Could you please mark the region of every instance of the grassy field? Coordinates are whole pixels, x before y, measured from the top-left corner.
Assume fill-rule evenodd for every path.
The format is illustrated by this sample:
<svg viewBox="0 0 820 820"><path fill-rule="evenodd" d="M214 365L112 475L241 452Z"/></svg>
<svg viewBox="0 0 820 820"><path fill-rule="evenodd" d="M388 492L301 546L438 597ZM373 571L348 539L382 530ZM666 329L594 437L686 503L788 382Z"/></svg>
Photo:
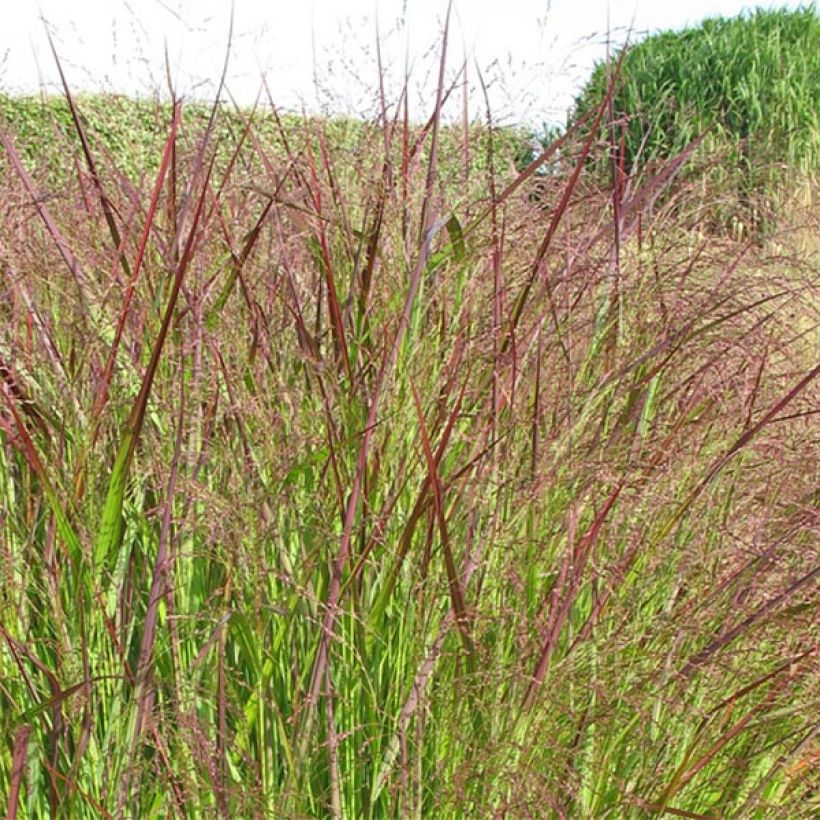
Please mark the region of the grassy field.
<svg viewBox="0 0 820 820"><path fill-rule="evenodd" d="M570 130L521 172L513 140L474 119L443 128L441 107L461 105L442 79L426 125L385 103L382 122L344 125L245 112L155 106L151 126L112 146L69 96L44 139L6 119L0 155L0 731L0 790L9 818L189 817L804 818L816 816L818 759L816 606L818 589L818 262L812 196L783 200L778 230L763 241L699 229L699 213L726 193L683 169L691 151L605 185L587 170L607 147ZM590 116L605 118L607 98Z"/></svg>

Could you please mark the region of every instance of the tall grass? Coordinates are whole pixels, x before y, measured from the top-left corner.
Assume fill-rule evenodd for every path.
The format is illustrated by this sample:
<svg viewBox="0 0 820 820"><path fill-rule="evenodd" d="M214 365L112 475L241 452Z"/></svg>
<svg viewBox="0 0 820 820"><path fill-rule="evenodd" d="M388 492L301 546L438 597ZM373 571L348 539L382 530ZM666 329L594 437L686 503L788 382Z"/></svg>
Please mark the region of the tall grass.
<svg viewBox="0 0 820 820"><path fill-rule="evenodd" d="M449 98L444 48L435 104L424 128L409 122L401 100L342 141L331 124L306 119L260 135L255 112L232 112L240 124L230 149L219 143L220 108L202 129L186 124L181 103L168 112L155 178L136 182L85 133L80 102L74 136L59 144L70 182L50 191L48 155L36 169L20 157L14 133L5 132L0 237L2 284L0 471L2 554L0 594L0 785L9 817L474 817L812 816L812 767L816 761L817 474L810 457L816 436L817 260L740 243L698 236L677 221L693 188L659 199L688 153L650 177L621 180L613 192L586 175L594 139L568 133L520 174L477 119L459 131L470 141L483 129L481 163L446 164L440 153L442 109ZM569 168L548 178L543 203L527 195L536 171L560 149ZM607 97L590 118L605 117ZM473 143L455 157L476 157Z"/></svg>
<svg viewBox="0 0 820 820"><path fill-rule="evenodd" d="M660 158L672 158L697 138L704 138L699 152L707 169L709 189L725 193L718 202L712 202L712 220L744 220L750 230L757 223L777 224L775 208L807 176L817 176L820 166L820 20L814 3L794 10L759 9L732 18L712 17L697 26L653 34L615 56L623 60L622 80L613 96L607 136L620 163L633 170ZM598 105L605 95L612 67L603 61L597 66L576 104L574 117Z"/></svg>

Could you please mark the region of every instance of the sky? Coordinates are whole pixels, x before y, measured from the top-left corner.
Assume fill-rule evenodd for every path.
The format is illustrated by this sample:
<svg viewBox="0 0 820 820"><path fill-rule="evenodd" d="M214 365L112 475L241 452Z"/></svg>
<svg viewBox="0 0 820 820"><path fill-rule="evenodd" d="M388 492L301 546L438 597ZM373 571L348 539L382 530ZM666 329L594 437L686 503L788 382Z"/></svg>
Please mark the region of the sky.
<svg viewBox="0 0 820 820"><path fill-rule="evenodd" d="M284 109L372 116L378 109L377 41L380 45L387 98L395 103L408 71L412 116L421 120L430 113L447 0L233 0L114 0L4 0L0 33L0 93L59 92L58 77L45 32L47 24L73 91L105 91L144 96L167 92L169 72L178 94L212 100L228 53L226 92L240 104L252 104L265 80L274 103ZM695 25L709 15L731 16L754 7L798 7L801 2L759 0L454 0L448 51L450 77L465 63L471 117L484 117L486 108L479 78L485 83L494 121L505 123L560 123L595 62L606 57L608 38L614 46L659 30ZM453 104L459 116L462 98ZM228 45L233 4L233 32Z"/></svg>

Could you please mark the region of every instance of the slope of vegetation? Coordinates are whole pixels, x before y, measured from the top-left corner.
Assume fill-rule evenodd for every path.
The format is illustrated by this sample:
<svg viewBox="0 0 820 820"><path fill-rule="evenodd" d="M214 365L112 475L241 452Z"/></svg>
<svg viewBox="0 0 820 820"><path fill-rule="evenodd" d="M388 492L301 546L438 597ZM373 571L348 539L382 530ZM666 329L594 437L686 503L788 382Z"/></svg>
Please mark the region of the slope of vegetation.
<svg viewBox="0 0 820 820"><path fill-rule="evenodd" d="M680 218L692 201L723 194L695 176L678 183L690 151L608 188L590 173L594 140L570 131L520 174L511 171L511 154L479 124L441 133L442 81L428 125L415 128L399 115L340 134L334 123L229 115L158 109L121 151L104 140L84 99L37 152L37 135L3 127L0 180L0 788L10 818L189 817L810 817L817 755L815 618L818 586L817 376L818 260L779 235L777 249L690 232ZM534 174L560 150L563 168L542 181L542 202L528 196ZM137 173L130 148L150 132ZM607 114L607 96L592 113L590 135Z"/></svg>
<svg viewBox="0 0 820 820"><path fill-rule="evenodd" d="M779 198L807 175L816 175L820 167L820 17L813 5L795 10L759 10L733 18L710 17L697 27L658 33L615 55L609 64L600 62L577 101L572 120L598 106L605 95L609 77L617 71L620 81L612 100L609 135L617 161L633 171L651 161L674 156L695 140L704 139L698 156L710 169L709 182L713 190L734 191L734 200L759 220L770 215ZM723 215L733 212L725 203Z"/></svg>

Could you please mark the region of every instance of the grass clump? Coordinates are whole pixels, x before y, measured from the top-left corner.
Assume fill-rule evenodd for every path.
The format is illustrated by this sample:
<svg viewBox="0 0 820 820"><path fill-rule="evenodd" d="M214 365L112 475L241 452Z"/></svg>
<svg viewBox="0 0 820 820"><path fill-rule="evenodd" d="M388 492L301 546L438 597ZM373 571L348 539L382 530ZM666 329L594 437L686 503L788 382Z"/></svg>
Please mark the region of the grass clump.
<svg viewBox="0 0 820 820"><path fill-rule="evenodd" d="M322 120L278 121L275 141L256 129L256 117L239 111L235 141L220 146L220 109L195 128L179 104L168 110L152 177L130 178L85 130L81 104L66 96L75 131L59 143L74 172L60 190L43 197L49 169L29 167L5 130L0 213L0 523L0 785L9 816L434 817L510 816L812 816L810 772L817 748L816 706L817 480L806 456L817 399L817 273L812 257L779 251L694 233L679 218L699 189L666 191L677 165L608 189L586 171L596 148L592 136L568 133L514 177L487 125L462 123L462 152L444 149L445 57L429 123L417 128L394 106L378 128L361 128L343 144ZM527 187L560 149L564 163L533 204ZM593 115L592 134L608 109L606 98Z"/></svg>

